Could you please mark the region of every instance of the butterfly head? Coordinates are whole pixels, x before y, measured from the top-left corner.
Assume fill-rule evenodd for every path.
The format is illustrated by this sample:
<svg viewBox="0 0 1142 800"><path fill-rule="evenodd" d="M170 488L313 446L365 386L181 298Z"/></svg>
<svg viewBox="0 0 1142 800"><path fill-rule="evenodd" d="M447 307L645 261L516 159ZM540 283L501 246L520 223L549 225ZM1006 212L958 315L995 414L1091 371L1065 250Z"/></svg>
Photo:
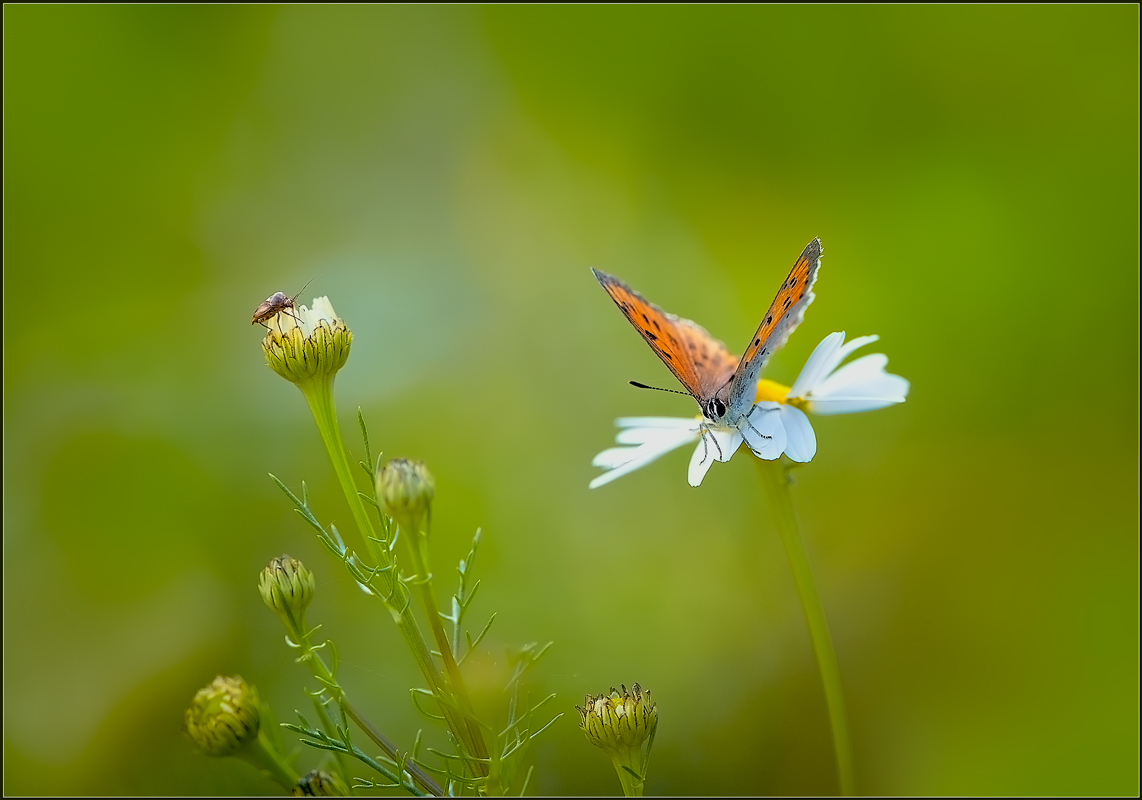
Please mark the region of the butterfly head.
<svg viewBox="0 0 1142 800"><path fill-rule="evenodd" d="M719 397L715 396L704 403L702 410L706 418L713 422L719 421L726 414L727 406Z"/></svg>

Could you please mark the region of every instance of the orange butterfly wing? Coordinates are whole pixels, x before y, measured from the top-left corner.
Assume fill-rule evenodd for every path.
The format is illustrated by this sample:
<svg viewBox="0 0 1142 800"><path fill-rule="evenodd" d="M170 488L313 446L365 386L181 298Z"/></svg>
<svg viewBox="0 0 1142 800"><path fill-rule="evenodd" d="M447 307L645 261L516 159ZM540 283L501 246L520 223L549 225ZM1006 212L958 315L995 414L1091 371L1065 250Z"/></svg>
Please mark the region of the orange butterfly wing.
<svg viewBox="0 0 1142 800"><path fill-rule="evenodd" d="M593 274L625 316L701 407L730 381L739 362L721 342L715 339L699 325L663 311L619 280L596 269L592 269Z"/></svg>
<svg viewBox="0 0 1142 800"><path fill-rule="evenodd" d="M742 410L739 406L747 395L751 406L760 372L771 354L785 343L792 331L802 320L805 309L815 297L811 290L816 280L822 249L819 238L815 238L805 248L782 285L740 361L737 367L729 394L729 406Z"/></svg>

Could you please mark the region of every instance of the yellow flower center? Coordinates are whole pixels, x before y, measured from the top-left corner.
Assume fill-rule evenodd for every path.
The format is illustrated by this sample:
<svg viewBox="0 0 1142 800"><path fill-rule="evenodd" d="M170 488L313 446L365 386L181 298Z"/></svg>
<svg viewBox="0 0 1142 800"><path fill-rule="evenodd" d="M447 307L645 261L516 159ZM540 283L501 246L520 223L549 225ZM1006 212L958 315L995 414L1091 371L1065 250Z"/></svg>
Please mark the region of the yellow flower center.
<svg viewBox="0 0 1142 800"><path fill-rule="evenodd" d="M808 405L807 401L802 398L788 398L787 395L791 387L767 379L763 379L758 382L755 402L762 401L768 401L791 405L805 411Z"/></svg>

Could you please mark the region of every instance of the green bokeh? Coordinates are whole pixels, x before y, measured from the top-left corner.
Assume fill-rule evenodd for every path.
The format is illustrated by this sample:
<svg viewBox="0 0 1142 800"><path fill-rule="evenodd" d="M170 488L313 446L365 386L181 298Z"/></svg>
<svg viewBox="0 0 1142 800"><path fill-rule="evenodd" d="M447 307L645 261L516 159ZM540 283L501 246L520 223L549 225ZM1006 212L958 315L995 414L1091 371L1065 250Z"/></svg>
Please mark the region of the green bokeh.
<svg viewBox="0 0 1142 800"><path fill-rule="evenodd" d="M594 492L586 489L618 415L693 414L688 399L630 389L628 378L670 387L672 380L595 284L587 267L606 269L739 349L804 243L819 234L826 250L815 305L766 373L788 383L825 333L878 334L892 370L913 382L906 405L864 415L814 419L820 450L794 489L848 692L860 791L873 794L1136 794L1138 790L1138 6L1077 7L46 7L4 7L5 793L267 793L275 788L241 764L196 756L179 732L183 708L216 673L242 673L289 720L307 684L255 589L258 570L284 550L313 566L320 589L310 617L341 645L344 684L390 737L409 744L421 723L406 697L419 678L395 631L324 553L265 474L310 485L319 514L349 532L352 522L300 394L265 367L249 314L273 290L327 294L354 332L354 351L337 384L343 426L359 455L352 414L361 405L384 452L426 460L438 480L434 535L438 574L463 554L476 526L486 531L479 613L499 612L488 653L531 640L556 641L534 677L565 713L534 749L538 792L615 793L614 772L578 732L573 702L624 681L651 687L662 717L648 787L651 793L832 793L836 785L823 693L787 563L744 451L690 490L682 451Z"/></svg>

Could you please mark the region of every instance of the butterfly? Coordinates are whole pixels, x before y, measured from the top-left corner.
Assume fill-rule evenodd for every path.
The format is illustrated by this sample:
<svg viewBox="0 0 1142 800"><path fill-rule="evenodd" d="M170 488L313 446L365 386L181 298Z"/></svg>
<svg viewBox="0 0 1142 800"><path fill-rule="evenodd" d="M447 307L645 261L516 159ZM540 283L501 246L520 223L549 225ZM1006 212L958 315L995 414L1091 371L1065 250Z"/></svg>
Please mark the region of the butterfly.
<svg viewBox="0 0 1142 800"><path fill-rule="evenodd" d="M723 343L713 338L705 329L693 322L665 312L619 280L596 269L591 269L600 284L630 322L698 404L706 424L725 429L751 425L749 417L754 405L760 372L774 351L783 345L803 317L806 308L815 298L812 289L817 277L822 250L820 240L816 237L804 249L783 283L741 358L734 357Z"/></svg>

